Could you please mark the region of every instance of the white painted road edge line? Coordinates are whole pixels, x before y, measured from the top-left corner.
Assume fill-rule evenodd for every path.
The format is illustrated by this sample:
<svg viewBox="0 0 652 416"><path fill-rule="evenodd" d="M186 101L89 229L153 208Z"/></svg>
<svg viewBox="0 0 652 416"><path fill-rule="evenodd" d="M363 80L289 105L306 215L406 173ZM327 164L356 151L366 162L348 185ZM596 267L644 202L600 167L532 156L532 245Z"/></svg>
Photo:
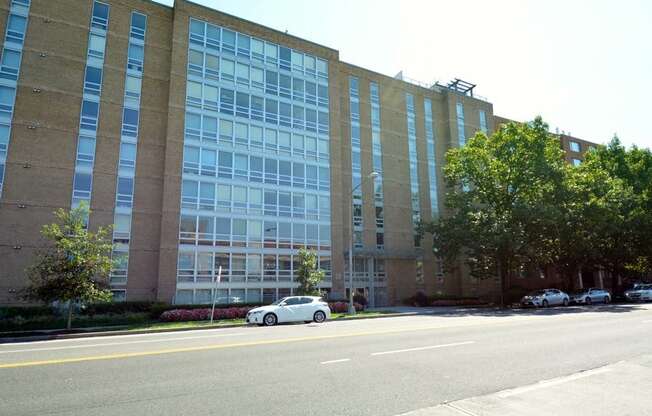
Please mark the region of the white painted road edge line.
<svg viewBox="0 0 652 416"><path fill-rule="evenodd" d="M497 393L496 396L500 398L505 398L520 394L553 386L584 378L600 374L606 373L611 371L611 369L606 367L602 367L596 369L584 371L579 373L548 380L541 381L535 384L516 388Z"/></svg>
<svg viewBox="0 0 652 416"><path fill-rule="evenodd" d="M163 343L171 341L181 341L199 339L221 337L238 336L245 335L245 333L231 333L227 334L216 334L199 336L170 338L147 340L127 341L123 342L101 343L90 344L74 345L55 347L38 348L15 350L0 350L0 354L48 351L85 348L94 347L115 346L146 343Z"/></svg>
<svg viewBox="0 0 652 416"><path fill-rule="evenodd" d="M387 351L371 353L370 356L375 356L400 353L406 352L419 351L433 349L441 348L458 346L467 345L475 343L475 341L467 341L463 342L460 342L447 344L443 344L430 346L421 347L406 349Z"/></svg>
<svg viewBox="0 0 652 416"><path fill-rule="evenodd" d="M332 364L346 362L350 361L352 359L346 358L345 359L341 359L326 361L321 362L319 363L323 365Z"/></svg>

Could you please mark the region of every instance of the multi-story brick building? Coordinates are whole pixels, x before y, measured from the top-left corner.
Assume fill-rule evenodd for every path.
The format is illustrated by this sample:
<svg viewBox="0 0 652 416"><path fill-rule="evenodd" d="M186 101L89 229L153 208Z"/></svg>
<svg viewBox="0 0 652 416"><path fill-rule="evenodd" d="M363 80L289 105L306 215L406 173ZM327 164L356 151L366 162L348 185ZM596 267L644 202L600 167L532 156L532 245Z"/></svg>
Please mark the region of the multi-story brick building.
<svg viewBox="0 0 652 416"><path fill-rule="evenodd" d="M90 227L114 224L115 266L110 279L116 299L208 302L214 292L219 301L268 301L292 293L296 251L302 246L318 251L320 267L328 272L322 287L343 298L349 286L349 253L353 252L353 288L365 291L376 305L396 303L420 290L458 295L492 295L497 289L495 282L475 281L461 274L443 274L427 240L415 239L414 224L438 215L443 202L442 166L447 149L461 145L478 130L490 132L504 119L494 117L492 103L473 97L473 86L461 81L426 87L340 62L338 51L184 0L176 0L173 9L147 0L0 0L0 27L5 27L0 74L0 305L18 302L17 292L25 285L24 270L42 244L39 227L53 220L52 211L86 202L91 206ZM579 158L574 142L584 151L588 143L562 138L571 158Z"/></svg>

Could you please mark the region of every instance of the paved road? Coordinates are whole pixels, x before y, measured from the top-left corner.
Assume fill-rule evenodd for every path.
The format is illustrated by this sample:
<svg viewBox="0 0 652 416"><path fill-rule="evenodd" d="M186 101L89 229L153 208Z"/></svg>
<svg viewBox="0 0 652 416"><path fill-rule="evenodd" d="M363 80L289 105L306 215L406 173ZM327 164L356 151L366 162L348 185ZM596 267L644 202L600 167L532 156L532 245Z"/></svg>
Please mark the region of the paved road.
<svg viewBox="0 0 652 416"><path fill-rule="evenodd" d="M10 344L0 344L0 415L375 415L396 415L415 411L435 413L441 403L451 403L447 411L461 403L476 409L496 404L493 396L508 389L522 389L530 395L533 384L543 380L588 379L582 371L597 370L596 377L630 373L627 366L607 373L599 368L626 363L652 363L645 358L652 354L652 305L610 305L502 313L481 310L392 318L261 328L257 327ZM536 386L556 386L564 394L563 382L555 381ZM652 410L648 394L639 399ZM638 374L644 380L652 380L652 372ZM485 414L456 409L457 414ZM608 399L618 407L619 394ZM567 414L582 415L583 406Z"/></svg>

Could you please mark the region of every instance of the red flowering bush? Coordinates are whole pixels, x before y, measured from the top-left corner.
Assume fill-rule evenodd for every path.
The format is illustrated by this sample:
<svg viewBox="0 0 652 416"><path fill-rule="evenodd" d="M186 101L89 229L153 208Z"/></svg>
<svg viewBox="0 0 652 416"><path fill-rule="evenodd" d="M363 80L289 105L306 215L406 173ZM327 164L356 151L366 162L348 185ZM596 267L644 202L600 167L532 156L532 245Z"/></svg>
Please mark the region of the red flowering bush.
<svg viewBox="0 0 652 416"><path fill-rule="evenodd" d="M168 322L194 321L209 320L210 318L211 308L202 308L200 309L175 309L166 311L161 314L159 318L161 321ZM216 320L245 318L248 311L253 308L249 307L230 307L228 308L219 308L215 309L213 317Z"/></svg>
<svg viewBox="0 0 652 416"><path fill-rule="evenodd" d="M331 312L336 313L344 313L348 312L349 305L348 302L339 301L337 302L331 302L328 304L330 309L331 309ZM354 307L356 311L360 311L363 310L363 305L354 302Z"/></svg>

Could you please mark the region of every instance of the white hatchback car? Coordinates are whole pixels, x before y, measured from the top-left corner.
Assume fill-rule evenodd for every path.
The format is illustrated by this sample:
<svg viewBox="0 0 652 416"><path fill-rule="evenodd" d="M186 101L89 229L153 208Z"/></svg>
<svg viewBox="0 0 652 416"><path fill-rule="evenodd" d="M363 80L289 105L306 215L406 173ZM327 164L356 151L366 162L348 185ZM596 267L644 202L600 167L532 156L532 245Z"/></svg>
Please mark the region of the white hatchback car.
<svg viewBox="0 0 652 416"><path fill-rule="evenodd" d="M321 297L311 296L290 296L278 300L270 305L254 308L247 313L246 319L246 323L252 323L260 325L272 326L278 323L293 322L299 322L303 321L307 323L314 322L321 323L330 318L331 314L329 306Z"/></svg>

